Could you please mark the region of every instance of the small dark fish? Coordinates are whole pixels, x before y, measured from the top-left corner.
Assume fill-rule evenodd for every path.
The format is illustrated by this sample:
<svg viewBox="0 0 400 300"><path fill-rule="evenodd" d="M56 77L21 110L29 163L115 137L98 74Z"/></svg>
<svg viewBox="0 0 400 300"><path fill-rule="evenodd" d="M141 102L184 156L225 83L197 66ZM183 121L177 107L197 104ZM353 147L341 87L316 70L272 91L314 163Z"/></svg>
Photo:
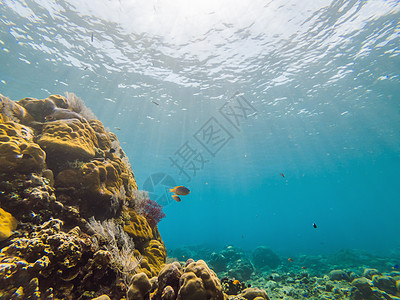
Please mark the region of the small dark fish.
<svg viewBox="0 0 400 300"><path fill-rule="evenodd" d="M318 228L317 227L316 223L314 223L312 224L314 228Z"/></svg>
<svg viewBox="0 0 400 300"><path fill-rule="evenodd" d="M400 264L396 264L391 268L394 269L399 270L400 268Z"/></svg>
<svg viewBox="0 0 400 300"><path fill-rule="evenodd" d="M117 151L113 148L112 147L109 151L109 153L115 153Z"/></svg>
<svg viewBox="0 0 400 300"><path fill-rule="evenodd" d="M251 286L251 284L248 284L247 287L250 288Z"/></svg>
<svg viewBox="0 0 400 300"><path fill-rule="evenodd" d="M153 103L158 106L159 106L159 103L158 103L154 101L150 101Z"/></svg>
<svg viewBox="0 0 400 300"><path fill-rule="evenodd" d="M85 66L83 70L87 70L88 68L88 66Z"/></svg>
<svg viewBox="0 0 400 300"><path fill-rule="evenodd" d="M171 196L175 201L180 202L181 202L181 200L179 196L174 194L174 195Z"/></svg>
<svg viewBox="0 0 400 300"><path fill-rule="evenodd" d="M92 31L91 36L91 42L95 41L94 40L94 33Z"/></svg>
<svg viewBox="0 0 400 300"><path fill-rule="evenodd" d="M285 175L282 173L279 174L284 178L285 178Z"/></svg>
<svg viewBox="0 0 400 300"><path fill-rule="evenodd" d="M273 276L270 276L269 279L272 280L274 279Z"/></svg>
<svg viewBox="0 0 400 300"><path fill-rule="evenodd" d="M177 195L188 195L190 192L191 191L187 188L183 186L177 186L171 189L170 190L171 193L175 193Z"/></svg>

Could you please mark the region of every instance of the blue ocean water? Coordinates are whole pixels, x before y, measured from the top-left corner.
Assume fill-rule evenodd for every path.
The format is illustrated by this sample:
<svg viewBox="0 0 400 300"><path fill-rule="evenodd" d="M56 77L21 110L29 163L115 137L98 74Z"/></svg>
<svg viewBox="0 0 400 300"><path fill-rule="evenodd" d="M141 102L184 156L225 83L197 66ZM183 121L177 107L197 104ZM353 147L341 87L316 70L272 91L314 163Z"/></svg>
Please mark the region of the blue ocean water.
<svg viewBox="0 0 400 300"><path fill-rule="evenodd" d="M191 245L206 245L216 248L231 244L247 250L264 245L283 255L330 253L343 249L359 249L379 253L387 253L400 247L400 175L400 32L400 5L398 1L326 1L277 0L273 1L149 1L141 3L129 0L61 1L39 0L2 0L0 8L0 93L16 101L25 97L45 98L51 94L77 93L106 126L116 133L131 162L140 189L148 189L152 198L164 204L166 216L158 225L167 249ZM188 186L192 192L179 203L164 197L172 184Z"/></svg>

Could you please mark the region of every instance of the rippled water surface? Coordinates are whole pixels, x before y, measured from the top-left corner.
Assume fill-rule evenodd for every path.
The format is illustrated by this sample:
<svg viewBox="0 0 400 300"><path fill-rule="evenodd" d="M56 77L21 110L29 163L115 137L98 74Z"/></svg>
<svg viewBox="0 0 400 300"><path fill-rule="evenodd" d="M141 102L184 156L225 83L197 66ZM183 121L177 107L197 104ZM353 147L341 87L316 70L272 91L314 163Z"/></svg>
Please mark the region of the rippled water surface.
<svg viewBox="0 0 400 300"><path fill-rule="evenodd" d="M117 134L131 161L140 188L150 190L152 197L165 204L166 218L158 225L167 247L208 243L213 246L233 244L246 248L265 245L282 252L329 252L344 248L359 248L371 251L390 251L399 246L400 210L399 172L400 164L400 26L400 5L398 1L329 1L325 0L223 1L135 1L131 0L57 1L38 0L34 1L2 0L0 8L0 92L14 100L26 97L44 98L51 94L75 93L84 100L102 122ZM179 203L163 198L166 186L173 183L186 185L193 191Z"/></svg>

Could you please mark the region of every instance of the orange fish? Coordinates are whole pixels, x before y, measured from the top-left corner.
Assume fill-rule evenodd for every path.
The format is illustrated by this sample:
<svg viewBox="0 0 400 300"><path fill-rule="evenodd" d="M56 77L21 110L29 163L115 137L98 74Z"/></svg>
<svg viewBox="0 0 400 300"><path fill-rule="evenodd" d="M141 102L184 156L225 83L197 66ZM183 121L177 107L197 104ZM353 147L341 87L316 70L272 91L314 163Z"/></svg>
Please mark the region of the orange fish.
<svg viewBox="0 0 400 300"><path fill-rule="evenodd" d="M285 178L285 175L282 173L279 174L284 178Z"/></svg>
<svg viewBox="0 0 400 300"><path fill-rule="evenodd" d="M289 263L290 262L293 262L293 259L292 258L288 258Z"/></svg>
<svg viewBox="0 0 400 300"><path fill-rule="evenodd" d="M235 280L234 279L233 284L237 285L241 283L240 282L239 280Z"/></svg>
<svg viewBox="0 0 400 300"><path fill-rule="evenodd" d="M179 196L174 194L174 195L171 196L175 201L180 202L181 202L181 200Z"/></svg>
<svg viewBox="0 0 400 300"><path fill-rule="evenodd" d="M183 186L177 186L171 189L170 190L171 193L174 193L178 195L188 195L190 192L191 191L187 188Z"/></svg>
<svg viewBox="0 0 400 300"><path fill-rule="evenodd" d="M308 269L306 267L302 266L301 268L305 270Z"/></svg>

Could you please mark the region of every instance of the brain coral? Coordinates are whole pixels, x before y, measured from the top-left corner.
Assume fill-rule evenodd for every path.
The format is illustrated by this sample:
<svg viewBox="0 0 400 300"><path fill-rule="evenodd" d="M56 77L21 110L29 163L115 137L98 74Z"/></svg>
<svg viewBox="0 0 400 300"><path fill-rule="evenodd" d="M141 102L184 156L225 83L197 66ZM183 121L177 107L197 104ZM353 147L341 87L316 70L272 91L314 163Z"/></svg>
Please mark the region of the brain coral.
<svg viewBox="0 0 400 300"><path fill-rule="evenodd" d="M138 243L149 242L153 237L152 230L145 217L138 214L135 210L131 209L129 209L129 219L125 225L124 226L124 231L128 233L136 242L136 244Z"/></svg>
<svg viewBox="0 0 400 300"><path fill-rule="evenodd" d="M37 143L46 151L51 165L56 165L59 160L65 161L67 160L71 161L79 159L80 160L87 160L93 158L95 155L95 148L97 145L97 138L95 133L88 123L82 122L76 119L68 119L64 120L58 120L47 123L43 126L42 132L38 139Z"/></svg>
<svg viewBox="0 0 400 300"><path fill-rule="evenodd" d="M0 126L0 172L30 172L39 171L43 169L45 162L46 154L37 144L33 142L33 132L29 127L10 121L9 122L1 123Z"/></svg>
<svg viewBox="0 0 400 300"><path fill-rule="evenodd" d="M81 162L71 168L66 169L59 172L55 179L56 185L61 194L63 190L69 190L73 189L77 192L70 198L75 201L78 197L86 200L76 203L80 206L82 214L88 217L95 215L96 219L102 219L112 217L121 209L122 204L131 198L131 189L136 187L136 183L133 175L119 158L113 157L112 159L98 160L93 160L87 163ZM72 204L69 200L63 201Z"/></svg>
<svg viewBox="0 0 400 300"><path fill-rule="evenodd" d="M92 127L96 135L98 142L99 148L103 150L109 150L111 147L111 140L109 135L105 130L103 124L98 120L94 119L89 121L90 126Z"/></svg>
<svg viewBox="0 0 400 300"><path fill-rule="evenodd" d="M208 299L217 300L224 300L224 295L222 290L222 286L217 276L207 265L203 260L200 260L196 262L192 262L184 269L184 273L180 279L180 285L181 287L177 296L177 300L204 300Z"/></svg>

